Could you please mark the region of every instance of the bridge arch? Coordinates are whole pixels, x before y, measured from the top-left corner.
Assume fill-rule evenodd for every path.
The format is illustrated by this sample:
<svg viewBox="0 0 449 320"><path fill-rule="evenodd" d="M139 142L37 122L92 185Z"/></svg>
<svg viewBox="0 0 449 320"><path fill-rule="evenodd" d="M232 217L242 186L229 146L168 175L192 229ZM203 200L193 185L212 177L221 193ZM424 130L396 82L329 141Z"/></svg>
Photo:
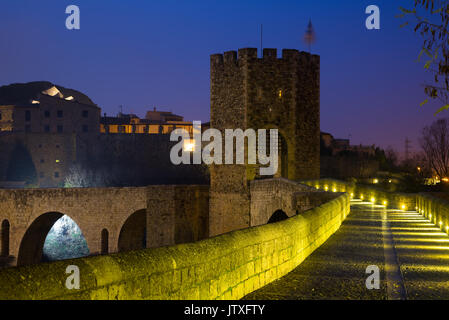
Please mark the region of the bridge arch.
<svg viewBox="0 0 449 320"><path fill-rule="evenodd" d="M48 234L57 221L65 215L59 212L47 212L36 218L27 229L21 241L17 261L17 265L20 266L40 263L42 261L44 244Z"/></svg>
<svg viewBox="0 0 449 320"><path fill-rule="evenodd" d="M279 222L288 219L288 215L282 210L278 210L276 211L275 211L268 221L267 224L268 224Z"/></svg>
<svg viewBox="0 0 449 320"><path fill-rule="evenodd" d="M146 209L142 209L135 212L129 216L123 225L120 231L118 242L118 252L137 250L146 248L147 221L146 214Z"/></svg>
<svg viewBox="0 0 449 320"><path fill-rule="evenodd" d="M9 256L9 251L10 231L10 225L9 221L6 219L2 221L1 228L1 248L0 255L1 257L5 257Z"/></svg>

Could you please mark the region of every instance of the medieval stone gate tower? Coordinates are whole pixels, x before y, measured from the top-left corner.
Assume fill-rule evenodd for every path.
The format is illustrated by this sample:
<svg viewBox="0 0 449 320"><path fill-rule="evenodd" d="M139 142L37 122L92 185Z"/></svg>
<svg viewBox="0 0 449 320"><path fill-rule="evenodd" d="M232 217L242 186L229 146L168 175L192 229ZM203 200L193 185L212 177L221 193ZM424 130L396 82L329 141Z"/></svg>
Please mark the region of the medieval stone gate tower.
<svg viewBox="0 0 449 320"><path fill-rule="evenodd" d="M247 48L220 54L211 55L211 127L221 130L223 134L225 129L264 129L275 128L279 130L280 138L280 150L278 175L293 180L319 178L320 164L320 56L289 49L282 50L282 58L278 59L276 49L263 49L263 58L258 58L257 49ZM245 165L212 165L211 170L210 217L209 231L211 236L250 226L249 182L257 177L257 166Z"/></svg>

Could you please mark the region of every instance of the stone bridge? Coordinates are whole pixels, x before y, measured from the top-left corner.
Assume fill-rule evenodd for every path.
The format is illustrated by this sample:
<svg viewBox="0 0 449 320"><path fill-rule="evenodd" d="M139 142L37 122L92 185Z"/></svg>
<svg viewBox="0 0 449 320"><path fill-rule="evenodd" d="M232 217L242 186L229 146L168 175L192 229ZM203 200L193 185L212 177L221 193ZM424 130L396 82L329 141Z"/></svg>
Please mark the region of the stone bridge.
<svg viewBox="0 0 449 320"><path fill-rule="evenodd" d="M145 247L155 247L199 240L207 237L208 186L154 186L134 188L97 188L0 190L0 220L2 228L1 256L9 258L9 263L13 265L35 264L41 261L43 246L47 235L54 223L65 214L76 222L85 237L91 255L103 254L140 249Z"/></svg>
<svg viewBox="0 0 449 320"><path fill-rule="evenodd" d="M156 186L125 188L23 189L11 190L0 190L1 256L10 265L25 265L39 263L42 258L43 246L48 233L56 221L64 215L69 216L80 228L85 238L91 255L105 254L165 246L196 241L209 237L209 186L187 185L182 186ZM335 196L283 178L274 179L256 180L250 182L250 198L249 227L263 225L269 222L276 222L292 216L330 200Z"/></svg>

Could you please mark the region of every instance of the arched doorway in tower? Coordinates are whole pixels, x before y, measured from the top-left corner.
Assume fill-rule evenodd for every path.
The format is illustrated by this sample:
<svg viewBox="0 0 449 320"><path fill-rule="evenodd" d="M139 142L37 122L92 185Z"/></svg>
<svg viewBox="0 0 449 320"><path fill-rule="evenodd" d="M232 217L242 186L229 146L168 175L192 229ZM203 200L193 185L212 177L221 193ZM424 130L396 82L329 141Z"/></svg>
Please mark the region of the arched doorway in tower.
<svg viewBox="0 0 449 320"><path fill-rule="evenodd" d="M279 168L281 177L286 178L288 178L288 147L286 139L285 139L281 133L279 133L278 136L278 148L279 164Z"/></svg>
<svg viewBox="0 0 449 320"><path fill-rule="evenodd" d="M89 255L89 250L85 239L77 224L69 217L58 212L48 212L36 218L26 231L24 236L21 241L17 262L17 266L35 264L42 262L51 261L62 260L81 257Z"/></svg>
<svg viewBox="0 0 449 320"><path fill-rule="evenodd" d="M288 219L288 218L287 214L283 211L282 210L278 210L276 211L275 211L268 221L267 224L268 224L279 222Z"/></svg>
<svg viewBox="0 0 449 320"><path fill-rule="evenodd" d="M3 257L8 257L9 255L9 249L10 229L10 225L9 221L5 219L5 220L2 221L1 228L1 247L0 256Z"/></svg>
<svg viewBox="0 0 449 320"><path fill-rule="evenodd" d="M278 129L276 136L277 140L278 162L278 168L277 173L273 177L279 177L288 178L288 151L289 153L287 141ZM266 136L266 146L267 154L271 154L270 145L271 147L271 138L272 132L268 128Z"/></svg>
<svg viewBox="0 0 449 320"><path fill-rule="evenodd" d="M127 219L121 229L118 241L118 248L119 252L129 251L142 249L146 248L146 209L142 209L135 212Z"/></svg>

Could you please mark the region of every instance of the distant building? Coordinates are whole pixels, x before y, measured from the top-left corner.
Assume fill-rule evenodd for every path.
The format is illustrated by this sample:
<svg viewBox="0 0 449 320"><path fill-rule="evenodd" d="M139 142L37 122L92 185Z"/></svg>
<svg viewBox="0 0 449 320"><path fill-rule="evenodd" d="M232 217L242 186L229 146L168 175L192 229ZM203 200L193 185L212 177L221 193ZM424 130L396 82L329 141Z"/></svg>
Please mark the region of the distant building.
<svg viewBox="0 0 449 320"><path fill-rule="evenodd" d="M349 139L336 139L329 133L321 132L320 136L321 142L321 158L320 156L321 170L320 175L323 177L329 177L342 179L351 177L360 178L366 178L375 175L379 168L379 162L376 158L375 160L376 150L375 146L351 145Z"/></svg>
<svg viewBox="0 0 449 320"><path fill-rule="evenodd" d="M171 112L161 111L157 111L155 106L155 108L151 111L147 111L145 119L152 121L159 122L170 122L168 121L175 122L183 122L184 120L183 116L176 115Z"/></svg>
<svg viewBox="0 0 449 320"><path fill-rule="evenodd" d="M374 156L376 148L374 145L370 146L358 145L350 145L350 139L335 139L332 134L324 132L320 132L321 145L330 150L332 155L336 155L344 151L348 151L354 153L358 155L363 155Z"/></svg>
<svg viewBox="0 0 449 320"><path fill-rule="evenodd" d="M146 112L146 117L142 119L133 114L126 114L120 113L115 117L109 117L105 116L101 118L100 125L100 132L108 134L118 133L125 134L168 134L177 129L183 129L190 133L188 134L193 134L193 123L185 121L183 117L166 111L157 111L155 107L154 110Z"/></svg>
<svg viewBox="0 0 449 320"><path fill-rule="evenodd" d="M336 149L342 150L346 150L350 149L350 140L348 139L334 139L333 142L333 147Z"/></svg>
<svg viewBox="0 0 449 320"><path fill-rule="evenodd" d="M28 186L37 187L60 187L66 185L143 185L153 183L162 183L177 182L181 176L183 180L197 183L205 181L202 169L191 166L178 167L171 164L169 156L172 144L168 135L173 129L182 128L192 134L192 123L184 121L183 117L170 112L154 110L147 113L146 118L142 119L133 114L120 114L116 117L101 117L101 110L89 97L78 91L61 87L48 82L31 82L22 84L13 84L0 87L0 188Z"/></svg>
<svg viewBox="0 0 449 320"><path fill-rule="evenodd" d="M334 138L330 133L322 132L321 131L320 136L321 140L323 145L327 148L331 148L332 146L333 140L334 142Z"/></svg>
<svg viewBox="0 0 449 320"><path fill-rule="evenodd" d="M23 84L13 84L6 86L0 87L0 131L35 133L75 133L80 134L99 133L100 108L95 104L85 95L77 91L54 85L49 82L31 82Z"/></svg>

